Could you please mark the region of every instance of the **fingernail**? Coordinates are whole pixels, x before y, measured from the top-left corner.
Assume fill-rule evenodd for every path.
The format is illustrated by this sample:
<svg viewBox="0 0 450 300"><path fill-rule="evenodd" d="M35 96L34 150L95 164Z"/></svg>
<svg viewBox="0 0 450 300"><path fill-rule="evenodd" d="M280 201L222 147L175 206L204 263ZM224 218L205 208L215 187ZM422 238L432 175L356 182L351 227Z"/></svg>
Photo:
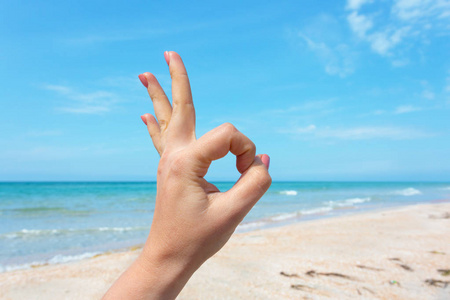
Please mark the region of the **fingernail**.
<svg viewBox="0 0 450 300"><path fill-rule="evenodd" d="M142 114L141 119L144 123L146 125L147 125L147 121L144 114L143 116Z"/></svg>
<svg viewBox="0 0 450 300"><path fill-rule="evenodd" d="M148 88L148 82L145 76L146 75L141 74L139 75L138 76L142 84L147 88Z"/></svg>
<svg viewBox="0 0 450 300"><path fill-rule="evenodd" d="M167 64L168 66L170 62L170 58L169 51L165 51L164 54L164 56Z"/></svg>
<svg viewBox="0 0 450 300"><path fill-rule="evenodd" d="M266 166L267 169L269 169L270 162L270 158L267 154L263 154L265 155L262 155L261 159L262 163Z"/></svg>

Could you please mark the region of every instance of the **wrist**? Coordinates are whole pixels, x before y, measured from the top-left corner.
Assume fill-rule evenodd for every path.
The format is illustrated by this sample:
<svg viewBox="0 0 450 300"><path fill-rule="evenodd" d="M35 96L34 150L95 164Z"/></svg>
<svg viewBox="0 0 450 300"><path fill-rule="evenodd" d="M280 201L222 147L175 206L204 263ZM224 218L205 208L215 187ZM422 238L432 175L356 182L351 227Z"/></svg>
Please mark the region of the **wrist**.
<svg viewBox="0 0 450 300"><path fill-rule="evenodd" d="M192 261L179 255L156 250L146 246L135 262L134 264L139 274L140 272L140 281L142 281L143 287L146 291L144 295L148 295L148 299L175 299L192 275L197 269L198 267L193 266Z"/></svg>

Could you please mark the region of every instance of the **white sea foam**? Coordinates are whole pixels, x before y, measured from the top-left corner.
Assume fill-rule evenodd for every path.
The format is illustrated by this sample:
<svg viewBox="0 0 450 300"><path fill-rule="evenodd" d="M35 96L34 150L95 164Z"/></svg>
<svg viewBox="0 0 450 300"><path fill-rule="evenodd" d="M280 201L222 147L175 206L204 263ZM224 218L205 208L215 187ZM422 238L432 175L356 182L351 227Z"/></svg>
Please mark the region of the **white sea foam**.
<svg viewBox="0 0 450 300"><path fill-rule="evenodd" d="M303 215L307 215L320 214L328 212L333 210L334 209L330 206L321 206L323 207L319 207L310 209L301 210L296 212L280 214L272 217L271 216L270 221L275 222L281 222L286 220L293 219L297 218Z"/></svg>
<svg viewBox="0 0 450 300"><path fill-rule="evenodd" d="M276 222L283 221L285 220L294 218L298 216L298 213L296 212L292 213L287 213L274 216L270 218L271 220Z"/></svg>
<svg viewBox="0 0 450 300"><path fill-rule="evenodd" d="M77 261L93 257L97 255L101 254L101 252L87 252L82 254L74 255L57 255L48 260L42 261L35 261L30 263L17 265L4 266L0 265L0 273L18 270L27 269L34 267L42 266L50 264L57 264L70 262Z"/></svg>
<svg viewBox="0 0 450 300"><path fill-rule="evenodd" d="M121 232L135 230L138 228L132 227L101 227L97 229L100 231L114 231Z"/></svg>
<svg viewBox="0 0 450 300"><path fill-rule="evenodd" d="M52 258L49 261L48 259L48 263L53 264L65 263L75 261L77 261L93 257L94 256L101 254L101 252L87 252L82 254L76 255L57 255Z"/></svg>
<svg viewBox="0 0 450 300"><path fill-rule="evenodd" d="M450 187L445 187L443 188L441 189L443 190L450 190Z"/></svg>
<svg viewBox="0 0 450 300"><path fill-rule="evenodd" d="M329 206L324 206L326 207L321 207L309 209L301 210L296 212L284 213L280 214L267 218L258 220L253 222L243 223L237 226L237 230L238 232L254 230L255 229L264 227L270 224L278 223L284 221L301 217L303 215L308 215L321 214L329 212L333 210L333 207Z"/></svg>
<svg viewBox="0 0 450 300"><path fill-rule="evenodd" d="M365 197L367 198L353 198L347 199L346 198L345 203L349 204L353 204L369 202L372 199L369 197Z"/></svg>
<svg viewBox="0 0 450 300"><path fill-rule="evenodd" d="M351 198L343 200L337 201L329 201L325 203L333 207L341 207L354 206L354 204L358 204L367 202L371 201L371 198L369 197L365 197L367 198Z"/></svg>
<svg viewBox="0 0 450 300"><path fill-rule="evenodd" d="M240 232L244 231L248 231L253 229L262 227L268 224L268 222L260 221L256 221L258 222L252 222L239 224L236 231Z"/></svg>
<svg viewBox="0 0 450 300"><path fill-rule="evenodd" d="M303 210L301 211L301 215L305 215L318 214L325 213L333 210L333 208L329 206L324 206L326 207L321 207L307 210Z"/></svg>
<svg viewBox="0 0 450 300"><path fill-rule="evenodd" d="M290 196L295 196L299 193L297 191L293 190L283 190L285 191L281 191L280 194Z"/></svg>
<svg viewBox="0 0 450 300"><path fill-rule="evenodd" d="M404 196L408 196L419 195L423 193L419 190L414 188L407 188L405 189L396 191L392 194Z"/></svg>
<svg viewBox="0 0 450 300"><path fill-rule="evenodd" d="M23 229L19 231L2 234L1 233L0 238L3 237L10 239L18 238L22 237L26 237L44 235L53 235L62 232L62 230L52 229L47 230L29 229Z"/></svg>
<svg viewBox="0 0 450 300"><path fill-rule="evenodd" d="M102 232L121 232L137 230L147 230L143 227L100 227L98 228L74 229L23 229L19 231L6 233L4 234L0 234L0 238L12 239L19 238L25 238L41 236L58 235L72 233L92 233L97 231Z"/></svg>

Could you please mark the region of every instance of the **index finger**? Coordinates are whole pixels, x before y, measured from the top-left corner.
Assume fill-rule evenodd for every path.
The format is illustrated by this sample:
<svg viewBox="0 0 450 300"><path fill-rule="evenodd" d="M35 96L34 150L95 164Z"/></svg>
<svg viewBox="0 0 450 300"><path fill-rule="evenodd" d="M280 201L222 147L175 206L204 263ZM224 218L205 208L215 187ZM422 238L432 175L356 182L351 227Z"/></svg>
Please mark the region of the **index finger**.
<svg viewBox="0 0 450 300"><path fill-rule="evenodd" d="M226 123L207 133L196 141L194 145L193 152L197 159L200 163L197 172L198 176L204 177L205 176L212 161L222 158L229 152L233 153L236 157L236 167L240 173L244 173L252 164L255 158L256 148L254 144L250 139L240 132L230 123Z"/></svg>

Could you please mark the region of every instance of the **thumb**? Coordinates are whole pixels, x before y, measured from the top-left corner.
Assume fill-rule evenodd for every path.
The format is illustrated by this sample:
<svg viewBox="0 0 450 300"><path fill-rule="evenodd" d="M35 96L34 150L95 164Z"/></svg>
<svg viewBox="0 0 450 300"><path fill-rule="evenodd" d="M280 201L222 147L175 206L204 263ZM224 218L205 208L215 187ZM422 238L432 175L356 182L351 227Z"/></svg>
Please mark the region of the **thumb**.
<svg viewBox="0 0 450 300"><path fill-rule="evenodd" d="M271 177L268 172L268 167L270 159L269 156L264 154L256 156L252 164L242 175L236 184L229 190L222 195L228 200L219 203L225 207L220 208L232 217L236 217L242 220L249 211L264 194L270 186L272 181Z"/></svg>

